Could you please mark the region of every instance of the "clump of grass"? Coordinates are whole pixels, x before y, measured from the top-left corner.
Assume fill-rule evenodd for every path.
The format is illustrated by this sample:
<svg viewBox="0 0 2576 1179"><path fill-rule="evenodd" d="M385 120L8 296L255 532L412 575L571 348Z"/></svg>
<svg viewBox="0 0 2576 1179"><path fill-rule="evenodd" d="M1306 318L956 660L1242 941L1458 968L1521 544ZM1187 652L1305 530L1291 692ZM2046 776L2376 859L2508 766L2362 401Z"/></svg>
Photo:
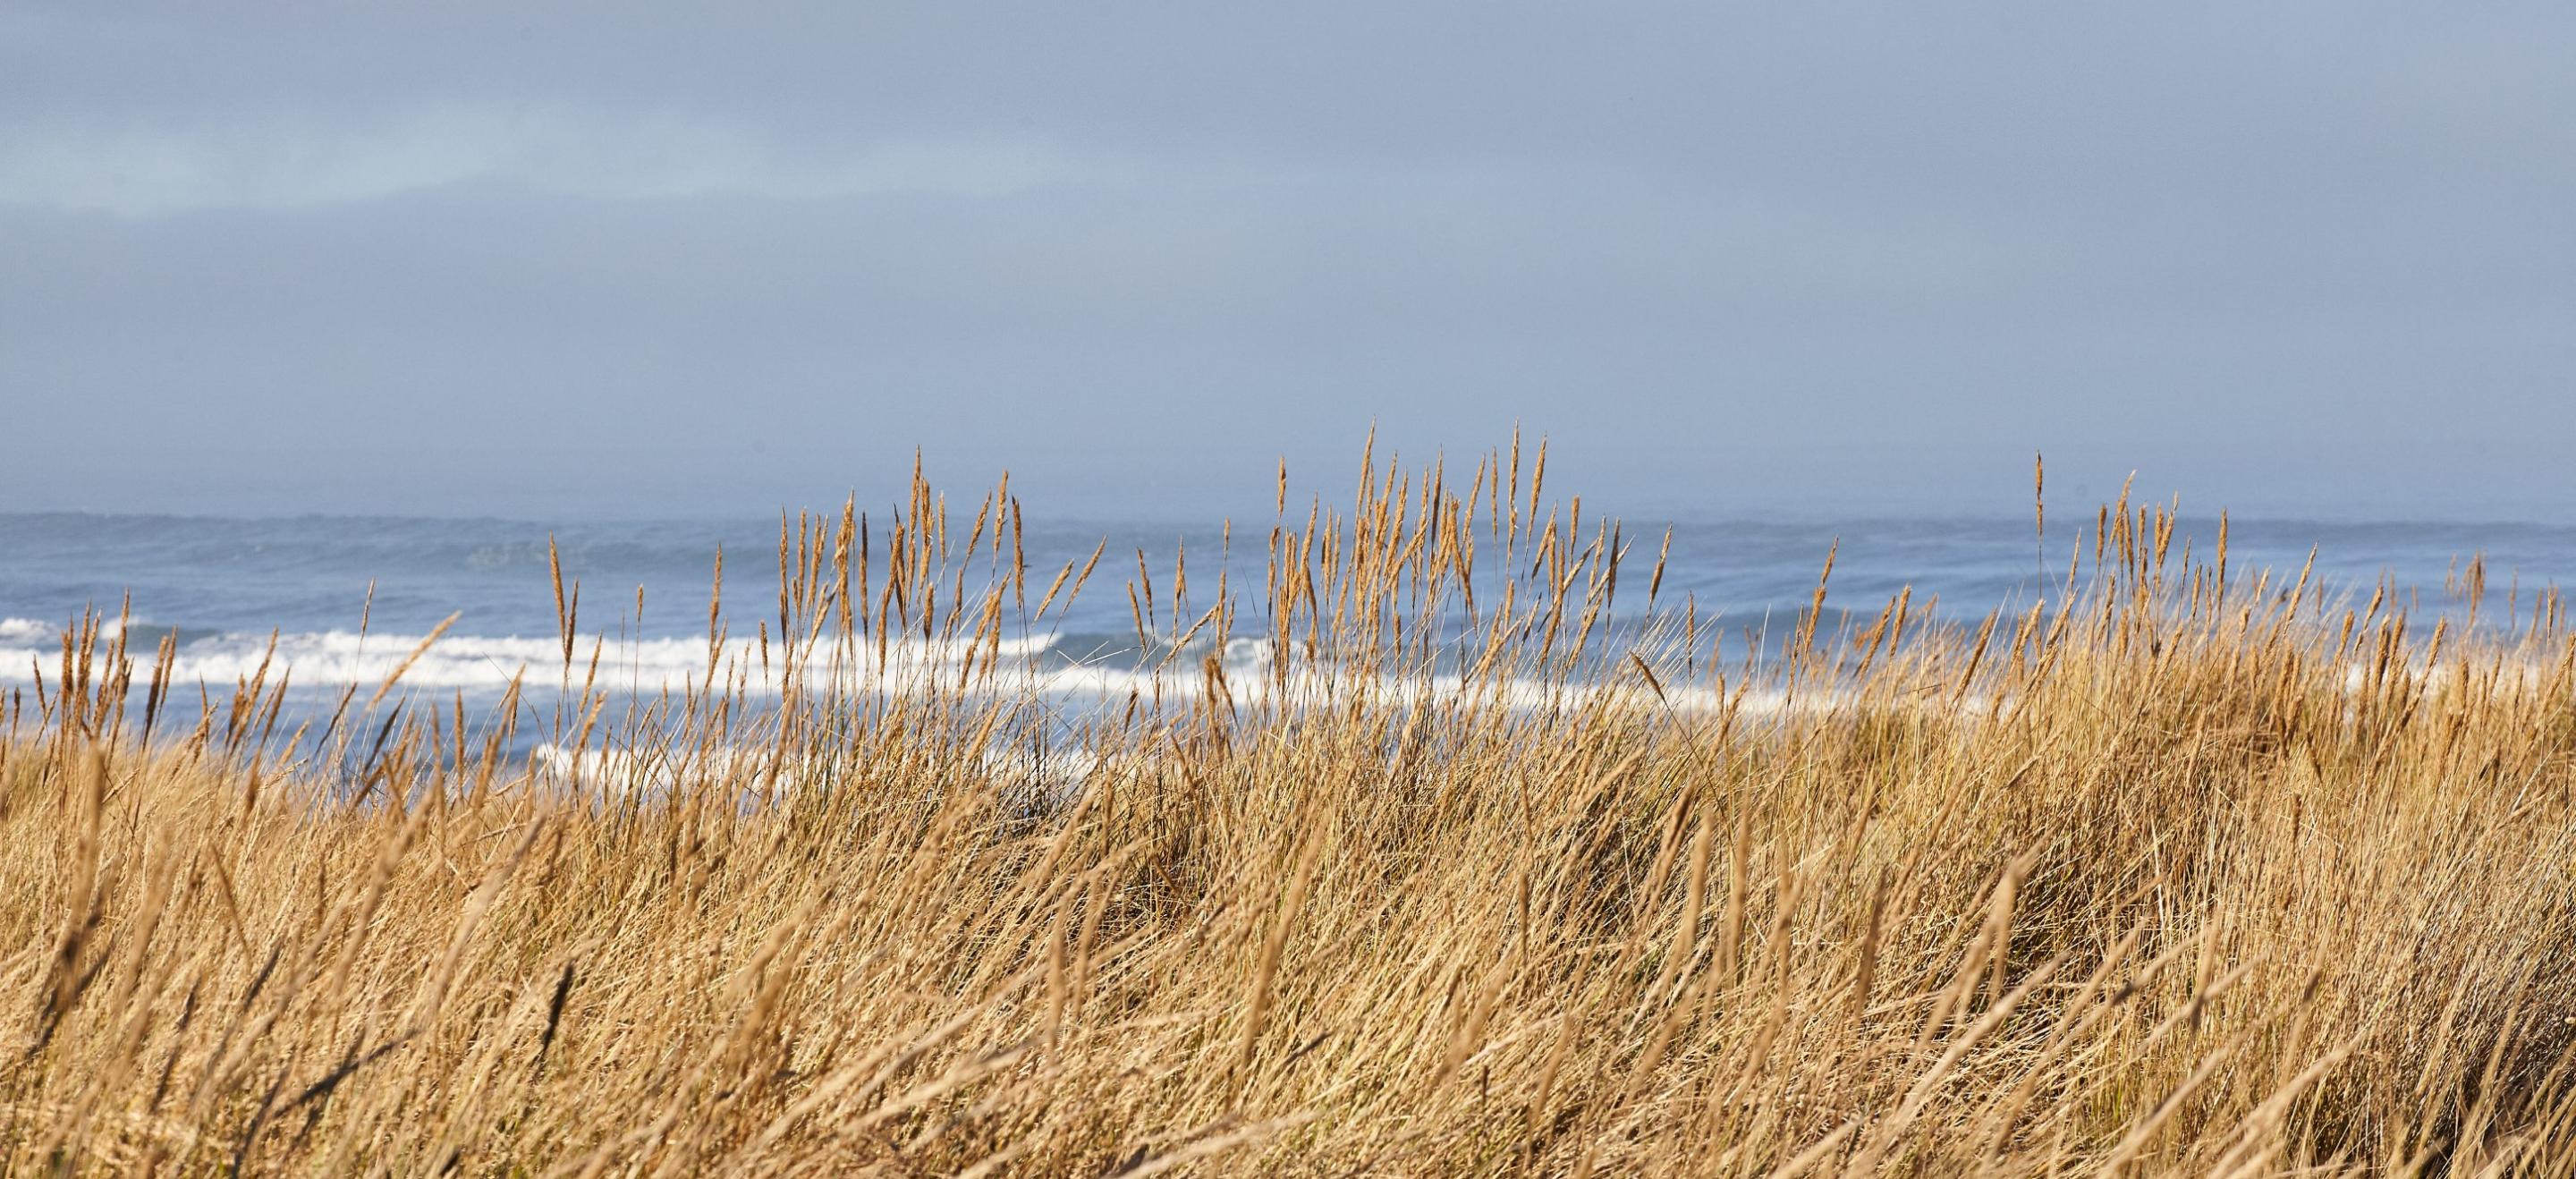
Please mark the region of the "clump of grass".
<svg viewBox="0 0 2576 1179"><path fill-rule="evenodd" d="M956 515L923 481L889 521L845 513L784 522L775 610L744 643L711 604L708 678L646 701L612 695L558 576L564 649L545 765L513 757L519 692L493 723L381 690L315 732L279 734L283 686L262 673L175 723L166 642L147 672L96 619L67 635L59 668L8 706L0 772L0 1138L11 1169L211 1173L1563 1174L2568 1173L2576 1169L2576 645L2551 598L2524 625L2422 634L2383 600L2347 607L2316 586L2175 554L2171 512L2112 505L2044 599L1954 627L1905 595L1829 631L1824 580L1787 645L1732 654L1619 527L1544 496L1544 459L1512 448L1457 481L1371 462L1347 510L1291 509L1285 476L1256 582L1139 564L1124 589L1141 640L1164 659L1103 707L1068 718L1014 641L1042 631L1104 563L1027 569L1008 485ZM1212 658L1234 639L1259 640L1266 663Z"/></svg>

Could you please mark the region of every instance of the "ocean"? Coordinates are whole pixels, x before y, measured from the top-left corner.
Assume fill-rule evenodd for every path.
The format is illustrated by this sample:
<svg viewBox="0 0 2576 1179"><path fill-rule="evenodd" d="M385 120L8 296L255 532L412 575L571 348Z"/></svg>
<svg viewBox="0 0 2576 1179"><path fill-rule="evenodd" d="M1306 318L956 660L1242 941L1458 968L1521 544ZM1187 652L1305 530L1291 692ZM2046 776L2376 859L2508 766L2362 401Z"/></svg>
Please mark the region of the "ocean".
<svg viewBox="0 0 2576 1179"><path fill-rule="evenodd" d="M580 631L604 639L603 680L645 693L698 680L707 668L709 599L718 550L726 554L725 617L734 642L747 643L777 610L777 520L596 522L312 516L252 518L0 513L0 694L57 675L63 626L89 609L129 618L130 646L144 663L165 634L177 640L176 680L220 698L276 650L271 671L291 674L297 702L309 706L382 682L443 619L457 621L401 678L405 692L481 706L518 676L551 683L562 664L548 542L580 591ZM1829 548L1836 553L1828 605L1873 612L1908 585L1919 605L1937 594L1940 617L1973 621L1994 608L2026 606L2040 590L2043 558L2054 583L2094 524L2090 515L2051 527L2044 547L2029 519L1684 520L1671 522L1671 555L1659 598L1666 610L1692 600L1701 619L1742 635L1784 625L1809 603ZM2472 556L2484 556L2488 591L2481 618L2500 624L2528 610L2537 590L2576 582L2576 527L2523 523L2376 523L2252 520L2231 525L2231 577L2268 567L2293 577L2314 548L2317 574L2332 591L2366 598L2383 583L2418 617L2464 610L2454 577ZM1142 561L1167 592L1174 553L1186 550L1193 591L1203 596L1221 568L1258 586L1269 519L1236 527L1229 552L1216 521L1197 527L1139 520L1031 521L1023 537L1035 581L1107 544L1100 570L1073 606L1014 639L1013 648L1060 668L1133 666L1139 651L1125 584ZM1664 521L1629 521L1624 532L1638 586L1663 542ZM2206 555L2217 522L2185 521L2182 540ZM1622 589L1622 607L1643 606L1643 593Z"/></svg>

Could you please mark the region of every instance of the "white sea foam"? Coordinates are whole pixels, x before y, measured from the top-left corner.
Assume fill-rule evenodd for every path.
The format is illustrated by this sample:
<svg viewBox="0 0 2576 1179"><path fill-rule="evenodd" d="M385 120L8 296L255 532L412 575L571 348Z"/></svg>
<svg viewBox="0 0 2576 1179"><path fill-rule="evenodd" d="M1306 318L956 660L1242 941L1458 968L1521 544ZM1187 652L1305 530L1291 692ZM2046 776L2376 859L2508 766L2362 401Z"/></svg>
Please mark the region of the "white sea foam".
<svg viewBox="0 0 2576 1179"><path fill-rule="evenodd" d="M736 682L753 691L777 691L790 671L787 648L738 638L717 646L702 638L578 640L568 665L561 639L445 634L423 649L424 635L331 631L277 636L230 634L187 642L176 649L170 677L177 683L223 687L251 678L265 666L272 685L284 674L304 687L380 684L400 669L402 686L496 692L515 681L535 687L591 679L596 655L596 687L611 690L658 691L705 683L713 666L719 688ZM989 651L980 645L912 641L889 645L883 671L889 675L964 664L991 654L1001 661L1022 661L1045 648L1045 640L1005 640ZM0 682L27 682L61 662L52 627L10 618L0 630ZM797 657L804 678L817 681L851 668L864 678L879 674L873 647L849 662L826 652ZM148 653L135 657L137 682L149 682L153 665Z"/></svg>
<svg viewBox="0 0 2576 1179"><path fill-rule="evenodd" d="M664 792L679 784L694 782L733 782L748 788L765 783L780 794L792 793L800 780L794 766L780 763L776 750L732 748L672 751L595 749L574 750L547 742L530 752L529 771L541 782L615 794Z"/></svg>
<svg viewBox="0 0 2576 1179"><path fill-rule="evenodd" d="M178 645L170 675L175 685L223 692L265 671L268 685L284 679L300 689L372 688L401 671L401 689L494 696L516 681L527 691L588 684L596 690L651 695L700 687L776 695L792 677L805 686L879 687L896 691L927 684L993 695L1031 695L1070 705L1137 698L1176 705L1214 689L1200 660L1074 662L1049 656L1050 639L1004 640L997 646L912 639L875 647L840 652L828 645L790 658L785 646L735 638L717 646L702 638L579 640L568 666L560 638L447 634L423 648L423 635L330 631L277 636L225 634ZM1713 687L1668 682L1659 697L1632 681L1469 678L1454 674L1380 674L1300 661L1281 676L1266 638L1235 638L1216 651L1225 674L1222 690L1237 707L1266 704L1298 708L1360 700L1402 708L1458 700L1516 710L1578 707L1611 692L1644 706L1707 714L1728 703ZM62 656L52 627L12 618L0 634L0 685L54 678ZM1742 703L1748 712L1767 713L1787 703L1783 697L1757 694ZM137 685L150 682L153 660L145 653L134 658ZM605 763L591 769L560 767L576 776L614 770Z"/></svg>
<svg viewBox="0 0 2576 1179"><path fill-rule="evenodd" d="M782 761L778 750L725 747L710 749L573 749L547 742L531 751L527 763L532 778L540 784L616 796L661 794L683 785L724 783L740 789L746 796L763 791L782 798L796 793L807 777L792 760ZM1068 803L1101 770L1098 756L1078 747L1035 749L1016 747L986 749L974 772L994 785L1044 806Z"/></svg>

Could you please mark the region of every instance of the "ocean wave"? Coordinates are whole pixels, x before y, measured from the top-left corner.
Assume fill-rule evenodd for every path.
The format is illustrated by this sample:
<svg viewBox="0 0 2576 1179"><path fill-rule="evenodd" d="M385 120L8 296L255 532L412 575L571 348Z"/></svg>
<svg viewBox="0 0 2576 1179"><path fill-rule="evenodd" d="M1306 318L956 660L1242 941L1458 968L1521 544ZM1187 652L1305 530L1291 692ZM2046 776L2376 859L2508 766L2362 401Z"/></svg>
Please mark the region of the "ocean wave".
<svg viewBox="0 0 2576 1179"><path fill-rule="evenodd" d="M749 638L577 639L569 662L558 637L398 634L331 631L271 636L233 633L187 638L200 632L155 626L179 634L169 675L174 684L225 690L261 675L309 691L382 685L400 671L399 688L494 696L516 683L524 690L579 689L646 695L705 687L775 695L792 679L805 687L851 686L899 691L926 683L988 695L1027 695L1069 704L1129 699L1175 703L1220 689L1234 705L1281 704L1293 707L1363 698L1404 707L1455 700L1520 710L1580 705L1605 693L1626 692L1651 705L1703 713L1727 706L1727 699L1708 687L1671 683L1658 696L1618 677L1471 677L1420 670L1380 671L1303 660L1283 672L1268 639L1244 637L1174 646L1162 640L1042 635L989 643L908 639L878 649L873 643L789 648ZM57 628L13 617L0 632L0 685L56 679L62 658ZM152 650L131 651L138 687L152 681ZM1214 656L1223 678L1208 677L1207 657ZM1750 698L1744 707L1761 712L1772 702Z"/></svg>
<svg viewBox="0 0 2576 1179"><path fill-rule="evenodd" d="M287 675L303 686L382 684L398 670L406 687L499 691L514 682L537 685L592 679L601 688L653 690L703 683L713 667L723 685L743 678L751 688L776 690L793 662L805 666L808 678L850 669L864 675L877 671L875 647L817 651L738 637L716 644L705 638L579 638L568 661L562 638L446 634L429 643L427 635L333 631L268 636L234 633L206 635L180 629L170 676L175 682L225 685L250 679L265 666L269 683ZM970 660L1024 661L1046 650L1052 640L1041 637L986 644L913 640L887 646L885 672L963 666ZM31 682L39 673L50 676L62 659L57 628L25 619L0 620L0 682ZM137 682L149 683L154 661L149 647L132 650Z"/></svg>
<svg viewBox="0 0 2576 1179"><path fill-rule="evenodd" d="M0 617L0 652L13 648L30 647L51 650L57 655L64 628L47 622L21 617ZM158 642L160 635L179 629L157 625L138 616L96 618L94 625L99 638L103 642L127 633L146 641L129 645L148 648ZM219 632L192 629L182 633L190 637L216 637Z"/></svg>

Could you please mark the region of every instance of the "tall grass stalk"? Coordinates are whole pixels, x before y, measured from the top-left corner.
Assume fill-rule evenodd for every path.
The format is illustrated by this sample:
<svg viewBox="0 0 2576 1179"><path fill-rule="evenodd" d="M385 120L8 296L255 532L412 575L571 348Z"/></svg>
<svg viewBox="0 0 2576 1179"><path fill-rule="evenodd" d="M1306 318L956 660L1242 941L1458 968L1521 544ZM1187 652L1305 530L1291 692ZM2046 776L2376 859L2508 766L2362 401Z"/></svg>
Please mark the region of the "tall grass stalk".
<svg viewBox="0 0 2576 1179"><path fill-rule="evenodd" d="M1616 524L1543 496L1544 457L1513 444L1465 482L1368 458L1351 504L1279 502L1258 543L1260 572L1138 566L1121 594L1155 666L1071 715L1028 655L1104 557L1031 571L1008 483L959 513L921 477L899 509L784 519L775 613L749 625L711 593L707 676L649 699L618 694L556 565L562 665L528 670L495 720L386 682L315 729L280 732L290 668L263 668L180 718L171 644L138 656L105 617L81 620L36 686L0 704L0 1148L13 1172L621 1174L2566 1174L2576 1171L2576 649L2555 595L2428 636L2382 595L2353 607L2314 583L2177 553L2170 507L2109 504L2044 597L1954 624L1909 594L1828 616L1823 578L1785 645L1736 646L1655 568L1620 576L1632 545ZM520 750L543 715L551 760Z"/></svg>

